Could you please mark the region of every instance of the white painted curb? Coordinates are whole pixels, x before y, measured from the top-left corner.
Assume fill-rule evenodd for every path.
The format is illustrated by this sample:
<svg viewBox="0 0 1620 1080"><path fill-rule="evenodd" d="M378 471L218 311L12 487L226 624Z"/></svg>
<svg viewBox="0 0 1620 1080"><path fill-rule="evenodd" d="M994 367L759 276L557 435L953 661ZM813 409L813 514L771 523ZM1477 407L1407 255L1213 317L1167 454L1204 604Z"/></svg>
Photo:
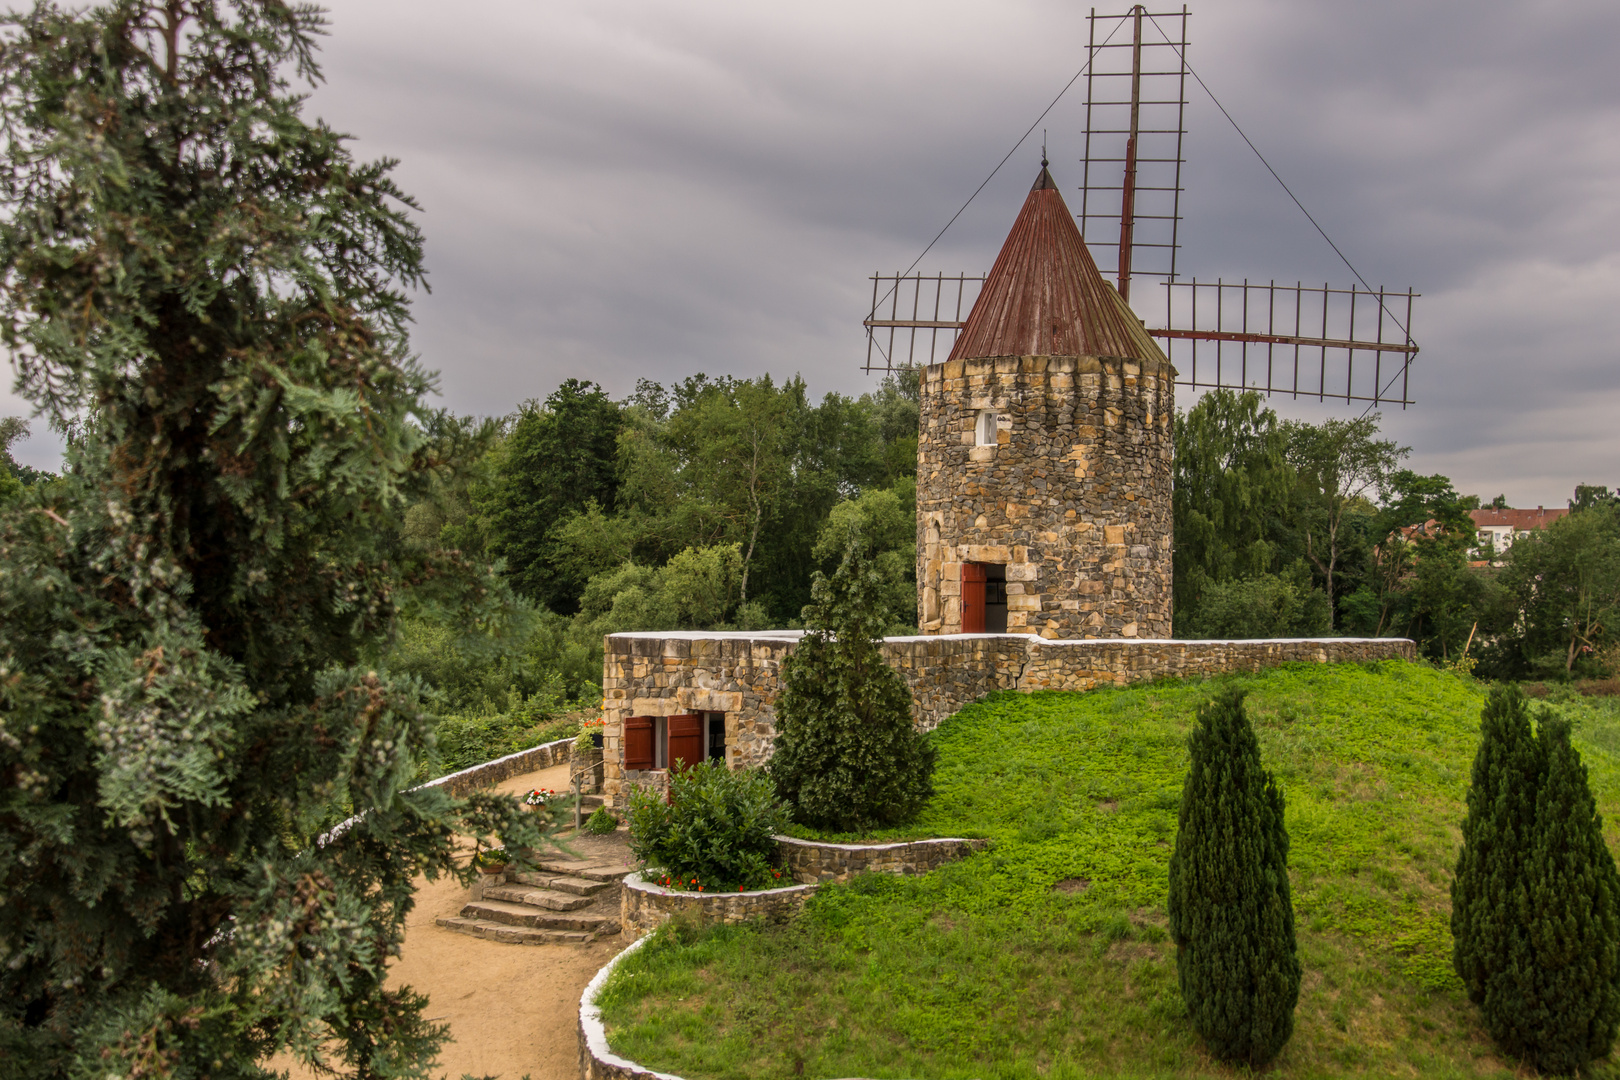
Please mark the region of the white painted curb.
<svg viewBox="0 0 1620 1080"><path fill-rule="evenodd" d="M610 960L592 979L583 992L580 1003L579 1026L582 1042L582 1054L589 1054L597 1066L634 1076L654 1078L658 1080L684 1080L680 1077L648 1069L614 1054L609 1048L596 999L605 983L620 962L651 940L651 934L638 939ZM596 1070L588 1070L581 1060L581 1077L594 1075Z"/></svg>

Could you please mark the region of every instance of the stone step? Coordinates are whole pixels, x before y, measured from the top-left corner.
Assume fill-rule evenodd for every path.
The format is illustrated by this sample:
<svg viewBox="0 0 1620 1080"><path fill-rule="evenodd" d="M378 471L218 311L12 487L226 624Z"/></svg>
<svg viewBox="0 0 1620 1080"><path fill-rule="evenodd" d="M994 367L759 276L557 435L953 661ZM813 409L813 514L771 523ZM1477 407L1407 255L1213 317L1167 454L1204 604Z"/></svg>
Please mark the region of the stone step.
<svg viewBox="0 0 1620 1080"><path fill-rule="evenodd" d="M482 898L487 901L497 901L554 911L572 911L592 904L591 897L524 885L485 887Z"/></svg>
<svg viewBox="0 0 1620 1080"><path fill-rule="evenodd" d="M636 868L628 864L601 862L590 860L538 859L535 864L542 873L524 872L507 875L514 880L543 877L548 873L554 877L563 876L586 879L599 882L619 882Z"/></svg>
<svg viewBox="0 0 1620 1080"><path fill-rule="evenodd" d="M593 935L589 932L534 928L506 924L479 919L460 917L440 917L435 920L437 925L452 931L499 942L531 945L581 943L591 939Z"/></svg>
<svg viewBox="0 0 1620 1080"><path fill-rule="evenodd" d="M614 933L618 931L618 919L610 914L562 914L552 913L526 905L507 902L486 900L468 903L459 912L461 918L492 923L533 928L587 933L592 932Z"/></svg>
<svg viewBox="0 0 1620 1080"><path fill-rule="evenodd" d="M553 892L570 892L578 897L592 897L600 892L605 892L617 885L617 878L597 882L589 878L571 878L565 874L561 876L554 871L543 871L519 870L507 872L507 881L513 881L540 889L549 889Z"/></svg>

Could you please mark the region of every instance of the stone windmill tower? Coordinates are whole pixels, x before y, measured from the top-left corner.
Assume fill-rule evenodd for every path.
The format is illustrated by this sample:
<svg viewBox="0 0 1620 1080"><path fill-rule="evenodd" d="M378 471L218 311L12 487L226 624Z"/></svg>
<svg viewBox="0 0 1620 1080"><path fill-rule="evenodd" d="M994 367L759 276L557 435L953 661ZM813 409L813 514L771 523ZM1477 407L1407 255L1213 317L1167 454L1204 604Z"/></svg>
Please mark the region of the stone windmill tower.
<svg viewBox="0 0 1620 1080"><path fill-rule="evenodd" d="M1171 469L1175 371L1115 289L1103 279L1044 162L947 361L926 366L922 374L918 485L918 584L921 627L925 633L1008 632L1055 638L1169 638L1171 630Z"/></svg>

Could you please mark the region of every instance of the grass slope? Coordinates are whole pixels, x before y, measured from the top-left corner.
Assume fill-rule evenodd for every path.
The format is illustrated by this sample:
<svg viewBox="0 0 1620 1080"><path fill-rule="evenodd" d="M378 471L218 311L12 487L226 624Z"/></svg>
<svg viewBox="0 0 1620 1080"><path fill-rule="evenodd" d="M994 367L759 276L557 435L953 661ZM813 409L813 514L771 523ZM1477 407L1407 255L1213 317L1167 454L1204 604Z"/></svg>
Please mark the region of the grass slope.
<svg viewBox="0 0 1620 1080"><path fill-rule="evenodd" d="M999 694L965 709L938 729L938 791L919 826L936 834L982 833L995 839L992 851L921 877L870 876L816 893L803 919L789 926L668 931L621 966L602 998L613 1048L646 1066L688 1077L1048 1077L1231 1074L1207 1058L1185 1021L1164 914L1167 870L1194 711L1215 682L1167 681L1136 688L1088 693ZM1480 683L1423 666L1391 662L1374 665L1297 665L1218 681L1244 684L1266 762L1285 789L1303 981L1296 1034L1275 1065L1279 1076L1407 1075L1482 1076L1514 1074L1496 1055L1450 970L1449 886L1484 694ZM1620 714L1612 700L1554 705L1572 718L1612 844L1620 782Z"/></svg>

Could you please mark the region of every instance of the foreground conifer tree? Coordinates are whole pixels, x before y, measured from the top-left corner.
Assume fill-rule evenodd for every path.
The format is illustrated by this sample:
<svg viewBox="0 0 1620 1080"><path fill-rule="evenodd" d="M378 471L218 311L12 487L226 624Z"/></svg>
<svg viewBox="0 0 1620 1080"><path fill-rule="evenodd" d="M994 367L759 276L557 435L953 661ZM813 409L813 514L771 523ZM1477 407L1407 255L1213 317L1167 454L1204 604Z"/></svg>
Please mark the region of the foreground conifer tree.
<svg viewBox="0 0 1620 1080"><path fill-rule="evenodd" d="M1287 863L1288 844L1282 792L1262 767L1258 742L1244 710L1242 691L1225 691L1199 709L1197 726L1190 739L1191 760L1180 811L1177 839L1170 865L1169 916L1183 998L1196 1030L1217 1058L1259 1067L1270 1061L1291 1037L1300 982Z"/></svg>
<svg viewBox="0 0 1620 1080"><path fill-rule="evenodd" d="M1480 744L1475 757L1467 799L1467 812L1462 828L1463 844L1451 889L1454 966L1472 1002L1484 1008L1493 991L1499 998L1502 988L1492 980L1509 966L1510 929L1515 921L1514 896L1521 888L1533 838L1537 796L1545 769L1542 747L1534 736L1525 699L1516 684L1492 687L1482 714Z"/></svg>
<svg viewBox="0 0 1620 1080"><path fill-rule="evenodd" d="M851 538L840 566L830 579L817 573L805 616L809 631L783 665L783 690L777 706L776 739L770 769L779 794L793 806L795 819L805 824L849 832L901 823L914 816L931 793L935 751L913 725L910 693L902 677L884 661L880 649L884 620L884 584L857 538Z"/></svg>
<svg viewBox="0 0 1620 1080"><path fill-rule="evenodd" d="M66 478L33 490L0 516L0 1064L8 1080L67 1077L260 1077L259 1063L280 1050L357 1077L427 1076L442 1036L409 988L383 988L384 965L400 943L415 874L473 873L452 863L452 831L538 843L515 801L406 790L432 732L415 690L369 667L402 602L451 605L491 627L502 609L495 579L462 566L454 552L415 553L397 541L404 503L449 462L422 399L431 382L406 354L404 289L422 278L420 239L386 163L357 165L332 130L305 122L289 78L313 81L318 11L271 1L124 0L69 13L45 3L0 19L0 112L7 134L0 174L0 324L24 392L58 428L75 431ZM353 826L317 843L322 826L354 810Z"/></svg>
<svg viewBox="0 0 1620 1080"><path fill-rule="evenodd" d="M1526 704L1517 687L1494 688L1485 708L1457 876L1453 885L1454 911L1457 965L1491 1035L1505 1051L1547 1073L1571 1073L1608 1053L1620 1029L1620 876L1605 843L1584 767L1570 742L1568 723L1543 710L1532 738Z"/></svg>

